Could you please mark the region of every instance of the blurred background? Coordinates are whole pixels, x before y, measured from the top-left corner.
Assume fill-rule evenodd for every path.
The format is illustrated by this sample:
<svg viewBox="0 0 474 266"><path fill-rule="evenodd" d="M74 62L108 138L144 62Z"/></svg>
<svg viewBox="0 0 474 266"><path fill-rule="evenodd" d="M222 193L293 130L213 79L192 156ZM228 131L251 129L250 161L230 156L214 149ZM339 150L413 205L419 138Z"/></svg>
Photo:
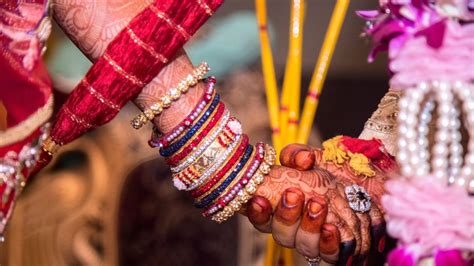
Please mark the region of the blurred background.
<svg viewBox="0 0 474 266"><path fill-rule="evenodd" d="M147 146L150 129L133 130L128 122L138 110L130 104L111 123L81 138L64 149L48 168L33 179L21 196L0 251L0 265L246 265L262 265L266 236L256 232L244 217L235 217L225 224L218 226L201 217L199 210L193 208L191 199L173 188L168 169L156 151ZM196 65L203 59L210 64L225 102L241 121L253 142L263 140L268 142L270 135L261 70L259 41L253 0L228 0L185 48ZM378 57L375 63L369 64L366 59L370 48L368 41L360 36L365 23L355 15L355 10L374 9L379 2L373 1L353 1L350 6L329 71L322 95L310 144L318 145L321 140L340 134L358 136L367 120L388 88L388 72L384 55ZM60 105L91 65L56 26L51 37L46 57L56 91L56 102ZM307 89L335 1L320 1L312 0L307 2L304 32L302 89ZM290 0L270 0L267 4L276 74L281 85L287 54L290 6Z"/></svg>

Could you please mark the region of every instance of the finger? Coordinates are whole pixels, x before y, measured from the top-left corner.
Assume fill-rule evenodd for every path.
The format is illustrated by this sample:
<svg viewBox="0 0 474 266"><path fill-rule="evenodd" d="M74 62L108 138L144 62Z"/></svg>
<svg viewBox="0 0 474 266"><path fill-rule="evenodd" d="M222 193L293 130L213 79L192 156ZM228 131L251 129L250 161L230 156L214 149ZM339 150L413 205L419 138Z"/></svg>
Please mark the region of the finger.
<svg viewBox="0 0 474 266"><path fill-rule="evenodd" d="M295 188L287 188L284 192L282 197L275 211L274 216L272 223L272 233L274 238L277 243L284 247L293 248L295 244L295 236L299 225L300 217L302 213L304 205L304 195L299 189Z"/></svg>
<svg viewBox="0 0 474 266"><path fill-rule="evenodd" d="M328 214L327 223L333 224L337 229L340 235L339 256L337 260L337 265L341 265L345 266L348 265L352 265L353 258L356 247L356 242L353 234L349 227L338 215L333 212L331 208L328 210Z"/></svg>
<svg viewBox="0 0 474 266"><path fill-rule="evenodd" d="M355 264L356 265L364 265L365 261L367 260L370 249L370 245L371 241L370 236L370 221L369 217L367 213L364 213L356 212L356 214L360 222L361 244L361 248L360 253Z"/></svg>
<svg viewBox="0 0 474 266"><path fill-rule="evenodd" d="M370 218L371 222L371 233L372 245L373 249L381 253L384 251L385 247L385 222L383 216L383 215L377 206L371 206L369 213Z"/></svg>
<svg viewBox="0 0 474 266"><path fill-rule="evenodd" d="M254 196L247 205L246 213L250 222L254 225L255 228L261 232L266 233L271 233L271 227L272 207L270 202L265 198L261 196Z"/></svg>
<svg viewBox="0 0 474 266"><path fill-rule="evenodd" d="M323 224L321 230L321 236L319 244L320 255L323 260L331 264L335 264L338 259L340 250L339 249L341 238L340 234L336 226L329 224Z"/></svg>
<svg viewBox="0 0 474 266"><path fill-rule="evenodd" d="M315 157L311 147L301 144L290 144L284 148L281 152L280 159L281 164L288 167L303 171L308 170L313 168L315 161Z"/></svg>
<svg viewBox="0 0 474 266"><path fill-rule="evenodd" d="M318 197L312 197L307 203L300 225L297 231L296 236L295 247L299 253L310 258L316 258L319 254L319 244L321 228L322 225L326 219L327 213L327 206L326 202L324 198Z"/></svg>
<svg viewBox="0 0 474 266"><path fill-rule="evenodd" d="M361 246L361 239L360 222L358 218L354 212L348 204L347 200L339 195L340 194L336 192L331 195L332 205L336 213L345 223L353 234L356 244L354 255L357 256L360 254Z"/></svg>

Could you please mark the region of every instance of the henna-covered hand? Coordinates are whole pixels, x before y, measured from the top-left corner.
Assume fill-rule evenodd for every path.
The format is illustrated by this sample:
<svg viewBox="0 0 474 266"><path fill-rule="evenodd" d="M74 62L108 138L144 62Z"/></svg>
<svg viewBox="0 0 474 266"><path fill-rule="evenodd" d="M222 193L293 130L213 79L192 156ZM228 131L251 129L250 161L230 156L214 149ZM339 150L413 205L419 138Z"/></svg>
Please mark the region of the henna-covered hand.
<svg viewBox="0 0 474 266"><path fill-rule="evenodd" d="M369 213L355 213L349 206L345 198L344 187L329 171L314 166L316 158L313 149L309 149L305 146L291 145L282 151L280 159L283 167L274 167L257 191L256 196L249 203L247 211L250 221L262 232L272 232L277 242L286 247L294 247L305 256L312 257L319 255L326 261L333 263L339 258L338 264L345 265L352 262L356 264L364 263L366 255L369 251L371 240L371 222L381 223L382 217L378 208L374 205ZM335 240L341 243L340 247L334 244ZM304 200L308 200L305 207Z"/></svg>

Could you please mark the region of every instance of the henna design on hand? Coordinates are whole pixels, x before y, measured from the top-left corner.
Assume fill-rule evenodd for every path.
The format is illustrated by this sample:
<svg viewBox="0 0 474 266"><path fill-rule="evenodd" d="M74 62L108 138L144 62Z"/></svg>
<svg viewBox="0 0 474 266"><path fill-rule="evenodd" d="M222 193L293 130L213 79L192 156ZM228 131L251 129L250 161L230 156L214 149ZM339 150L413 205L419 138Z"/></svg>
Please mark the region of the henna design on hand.
<svg viewBox="0 0 474 266"><path fill-rule="evenodd" d="M139 0L135 1L121 0L53 0L52 3L54 17L60 26L71 39L87 57L93 61L102 55L110 41L128 24L128 22L153 1L149 0Z"/></svg>

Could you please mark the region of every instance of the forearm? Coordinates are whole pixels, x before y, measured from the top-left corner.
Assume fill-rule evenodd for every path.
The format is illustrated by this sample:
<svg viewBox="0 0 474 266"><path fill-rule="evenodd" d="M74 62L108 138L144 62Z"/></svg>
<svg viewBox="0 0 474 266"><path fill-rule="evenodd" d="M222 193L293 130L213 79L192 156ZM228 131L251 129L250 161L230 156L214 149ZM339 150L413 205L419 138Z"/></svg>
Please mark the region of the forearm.
<svg viewBox="0 0 474 266"><path fill-rule="evenodd" d="M56 20L66 33L73 32L69 36L90 60L94 62L103 54L107 46L122 29L128 24L131 19L144 9L148 5L150 1L143 0L131 2L126 0L110 2L112 1L86 1L78 3L71 1L53 1L54 12ZM176 54L176 55L163 69L142 91L134 102L142 110L154 103L170 88L174 86L188 74L192 71L193 66L183 49ZM204 89L204 85L199 83L186 94L181 96L181 98L154 120L154 124L160 131L165 133L171 129L185 117L192 109L196 104ZM95 8L83 8L87 5L93 5L91 4L100 5ZM117 10L121 10L121 12L114 12Z"/></svg>
<svg viewBox="0 0 474 266"><path fill-rule="evenodd" d="M184 50L180 50L173 60L148 84L146 86L134 101L135 104L142 110L146 109L159 100L170 88L175 86L190 73L191 73L194 67L188 57ZM181 95L180 98L153 120L153 124L163 133L167 133L183 120L194 108L199 100L205 89L205 85L201 82L200 82L192 88L191 87L187 93Z"/></svg>

